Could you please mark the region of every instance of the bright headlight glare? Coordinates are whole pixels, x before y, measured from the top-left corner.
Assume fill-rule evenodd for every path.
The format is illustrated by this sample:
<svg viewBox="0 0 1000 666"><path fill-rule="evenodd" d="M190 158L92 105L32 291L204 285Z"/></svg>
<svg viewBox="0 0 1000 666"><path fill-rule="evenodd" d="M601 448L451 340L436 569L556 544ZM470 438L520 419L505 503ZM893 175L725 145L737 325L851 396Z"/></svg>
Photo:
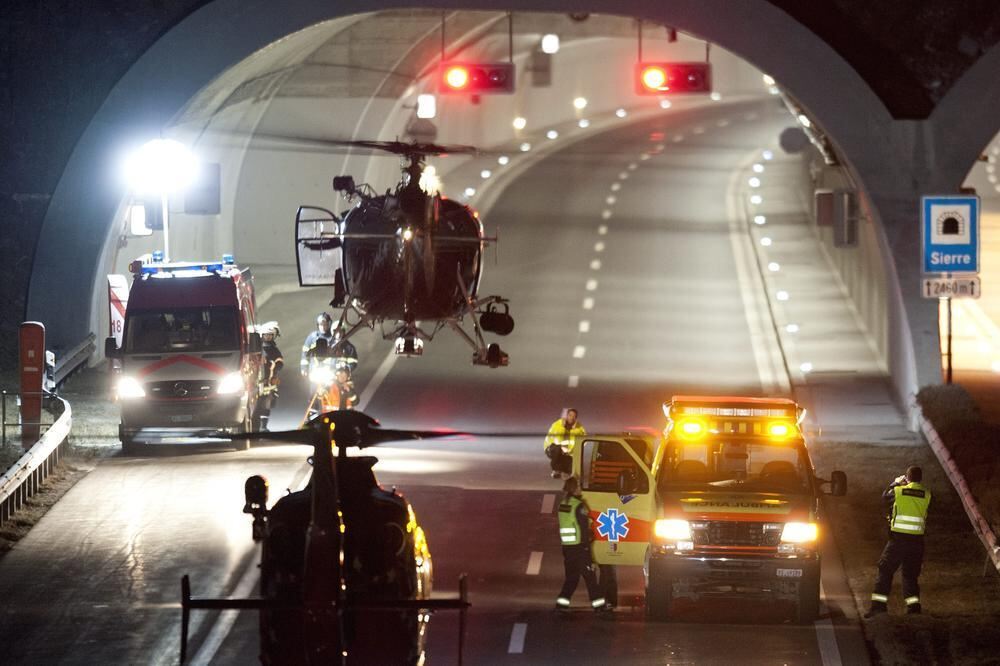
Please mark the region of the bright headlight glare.
<svg viewBox="0 0 1000 666"><path fill-rule="evenodd" d="M323 366L317 366L310 371L309 376L310 382L319 385L323 385L332 384L334 377L334 373L329 367Z"/></svg>
<svg viewBox="0 0 1000 666"><path fill-rule="evenodd" d="M818 525L812 522L808 523L798 522L789 522L784 525L781 537L781 541L787 543L804 543L815 542L818 538Z"/></svg>
<svg viewBox="0 0 1000 666"><path fill-rule="evenodd" d="M140 382L133 377L127 376L122 376L119 380L117 386L117 394L120 399L133 399L145 397L145 392Z"/></svg>
<svg viewBox="0 0 1000 666"><path fill-rule="evenodd" d="M244 388L242 375L238 372L232 372L223 377L219 383L216 391L220 394L230 394L242 392Z"/></svg>
<svg viewBox="0 0 1000 666"><path fill-rule="evenodd" d="M655 524L655 535L658 539L675 541L684 540L692 541L692 534L690 525L688 521L680 519L658 519Z"/></svg>

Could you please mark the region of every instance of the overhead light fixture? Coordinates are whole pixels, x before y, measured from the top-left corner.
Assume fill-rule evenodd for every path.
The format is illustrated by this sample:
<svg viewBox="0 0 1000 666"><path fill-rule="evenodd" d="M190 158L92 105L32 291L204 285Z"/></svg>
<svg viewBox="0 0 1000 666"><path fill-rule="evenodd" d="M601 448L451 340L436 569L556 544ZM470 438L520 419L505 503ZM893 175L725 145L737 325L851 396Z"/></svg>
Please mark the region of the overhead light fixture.
<svg viewBox="0 0 1000 666"><path fill-rule="evenodd" d="M505 155L500 155L502 156L499 156L497 161L499 165L504 166L508 164L509 162L509 157Z"/></svg>
<svg viewBox="0 0 1000 666"><path fill-rule="evenodd" d="M559 135L557 131L553 129L547 131L546 136L548 139L552 140L557 139Z"/></svg>
<svg viewBox="0 0 1000 666"><path fill-rule="evenodd" d="M531 150L531 144L527 142L522 142L524 143L521 143L519 148L521 152L527 152Z"/></svg>
<svg viewBox="0 0 1000 666"><path fill-rule="evenodd" d="M526 126L526 118L519 116L513 119L512 123L513 127L517 130L523 130Z"/></svg>
<svg viewBox="0 0 1000 666"><path fill-rule="evenodd" d="M436 115L436 96L432 94L420 94L417 98L417 105L416 114L418 118L425 119L433 119Z"/></svg>
<svg viewBox="0 0 1000 666"><path fill-rule="evenodd" d="M558 52L560 47L560 39L558 35L550 33L544 35L541 40L541 50L547 54L554 54Z"/></svg>
<svg viewBox="0 0 1000 666"><path fill-rule="evenodd" d="M573 101L573 105L576 109L581 110L587 107L588 102L586 98L582 97L576 97Z"/></svg>
<svg viewBox="0 0 1000 666"><path fill-rule="evenodd" d="M578 126L585 129L586 128L590 126L590 122L589 120L584 118L585 119L580 119L578 122Z"/></svg>
<svg viewBox="0 0 1000 666"><path fill-rule="evenodd" d="M619 108L615 111L615 115L619 118L625 118L627 114L626 110L623 108Z"/></svg>

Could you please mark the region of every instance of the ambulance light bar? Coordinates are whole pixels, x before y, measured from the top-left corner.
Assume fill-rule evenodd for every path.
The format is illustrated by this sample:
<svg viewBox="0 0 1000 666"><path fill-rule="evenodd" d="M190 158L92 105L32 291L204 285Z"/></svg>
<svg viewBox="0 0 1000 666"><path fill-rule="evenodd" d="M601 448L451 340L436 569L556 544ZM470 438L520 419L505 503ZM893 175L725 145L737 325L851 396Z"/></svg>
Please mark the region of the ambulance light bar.
<svg viewBox="0 0 1000 666"><path fill-rule="evenodd" d="M680 405L679 408L675 407L674 411L687 415L719 416L732 417L749 417L790 418L795 415L793 410L785 409L756 408L736 407L708 407L684 405Z"/></svg>
<svg viewBox="0 0 1000 666"><path fill-rule="evenodd" d="M180 262L160 263L156 259L158 253L162 259L162 254L158 251L153 253L153 262L144 263L140 260L136 260L130 263L129 268L134 275L141 276L153 276L164 277L168 276L181 277L191 277L203 275L207 273L225 274L237 269L233 255L225 254L221 262L202 263L198 262Z"/></svg>

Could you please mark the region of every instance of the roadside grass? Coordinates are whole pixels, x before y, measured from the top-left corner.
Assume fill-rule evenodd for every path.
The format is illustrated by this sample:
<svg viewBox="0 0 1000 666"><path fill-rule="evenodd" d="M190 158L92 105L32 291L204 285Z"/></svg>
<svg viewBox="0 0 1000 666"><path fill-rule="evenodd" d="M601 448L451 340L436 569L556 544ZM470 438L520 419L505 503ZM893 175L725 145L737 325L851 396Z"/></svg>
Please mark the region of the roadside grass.
<svg viewBox="0 0 1000 666"><path fill-rule="evenodd" d="M984 568L985 552L968 521L958 497L929 447L923 444L895 445L821 441L809 444L820 477L837 468L848 475L848 494L842 498L828 498L829 516L858 610L866 611L874 583L878 558L887 538L886 510L880 495L886 486L912 463L923 467L925 484L931 488L932 496L921 585L923 616L905 616L899 574L895 578L889 614L861 622L876 659L882 664L996 664L1000 658L1000 578L992 565Z"/></svg>
<svg viewBox="0 0 1000 666"><path fill-rule="evenodd" d="M962 386L955 384L929 387L921 390L917 398L925 416L932 424L951 453L966 480L981 511L996 532L1000 532L1000 425L988 422L981 413L975 401Z"/></svg>

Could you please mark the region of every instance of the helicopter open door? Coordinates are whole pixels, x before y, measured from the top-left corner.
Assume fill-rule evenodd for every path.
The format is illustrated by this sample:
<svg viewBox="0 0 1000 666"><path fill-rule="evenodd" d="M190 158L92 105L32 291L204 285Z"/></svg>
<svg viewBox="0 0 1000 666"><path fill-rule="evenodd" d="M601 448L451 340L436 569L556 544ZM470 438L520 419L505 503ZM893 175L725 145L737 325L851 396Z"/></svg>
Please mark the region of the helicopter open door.
<svg viewBox="0 0 1000 666"><path fill-rule="evenodd" d="M342 270L343 266L341 228L341 224L336 215L327 209L311 206L300 206L297 211L295 228L297 269L300 286L339 286L343 288Z"/></svg>

